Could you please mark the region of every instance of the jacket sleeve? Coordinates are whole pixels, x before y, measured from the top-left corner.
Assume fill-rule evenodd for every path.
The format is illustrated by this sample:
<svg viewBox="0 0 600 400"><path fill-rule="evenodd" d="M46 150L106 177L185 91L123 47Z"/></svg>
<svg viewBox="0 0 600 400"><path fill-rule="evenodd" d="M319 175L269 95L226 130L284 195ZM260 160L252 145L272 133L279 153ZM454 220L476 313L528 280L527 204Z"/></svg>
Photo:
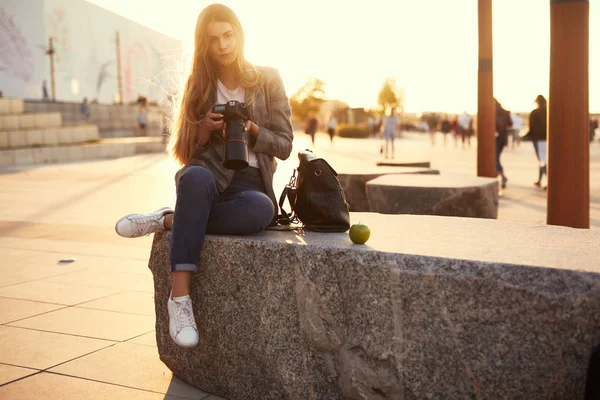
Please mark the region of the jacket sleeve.
<svg viewBox="0 0 600 400"><path fill-rule="evenodd" d="M267 98L270 104L267 106L271 109L269 129L263 126L259 126L259 130L253 150L258 153L265 153L283 160L288 158L292 150L293 130L291 122L291 108L284 87L282 80L277 70L272 70L272 77L266 76L265 90L267 91Z"/></svg>

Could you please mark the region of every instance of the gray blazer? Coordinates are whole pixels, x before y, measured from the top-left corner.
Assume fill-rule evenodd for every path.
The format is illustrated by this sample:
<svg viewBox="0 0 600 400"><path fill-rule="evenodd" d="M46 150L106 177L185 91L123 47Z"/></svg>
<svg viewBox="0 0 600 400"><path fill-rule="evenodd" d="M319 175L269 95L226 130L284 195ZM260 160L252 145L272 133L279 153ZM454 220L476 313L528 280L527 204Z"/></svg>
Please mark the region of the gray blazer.
<svg viewBox="0 0 600 400"><path fill-rule="evenodd" d="M255 105L249 109L250 118L259 126L259 132L256 139L250 135L249 146L255 152L266 192L273 202L276 216L278 212L278 203L273 188L273 176L277 166L276 157L282 160L288 159L292 149L293 131L291 121L291 110L281 77L276 69L267 67L257 67L264 78L264 84L256 90ZM196 165L204 166L213 173L219 192L223 192L231 183L235 171L226 169L222 164L224 155L224 139L220 131L213 131L208 142L204 147L198 147L190 164L181 169L175 176L176 184L182 171L189 166ZM246 99L250 97L251 91L246 88Z"/></svg>

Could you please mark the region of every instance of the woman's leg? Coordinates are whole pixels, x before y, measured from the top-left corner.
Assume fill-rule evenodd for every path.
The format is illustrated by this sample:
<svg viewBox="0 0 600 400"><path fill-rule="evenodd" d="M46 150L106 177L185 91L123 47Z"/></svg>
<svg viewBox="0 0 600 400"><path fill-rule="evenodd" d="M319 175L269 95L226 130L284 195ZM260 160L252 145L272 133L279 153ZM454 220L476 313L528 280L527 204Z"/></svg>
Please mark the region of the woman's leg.
<svg viewBox="0 0 600 400"><path fill-rule="evenodd" d="M273 218L274 214L274 206L270 198L262 192L252 190L250 191L243 191L235 194L225 201L220 202L214 205L211 212L207 227L207 233L229 235L245 235L259 232L265 230Z"/></svg>
<svg viewBox="0 0 600 400"><path fill-rule="evenodd" d="M171 251L172 290L167 304L169 317L169 332L173 341L181 347L192 347L197 345L199 337L189 293L192 272L196 272L198 268L196 264L204 239L207 225L212 206L218 199L218 192L213 174L206 168L199 166L192 166L183 171L178 179L176 207L172 222Z"/></svg>
<svg viewBox="0 0 600 400"><path fill-rule="evenodd" d="M199 166L195 166L185 169L179 178L177 189L177 200L172 224L171 249L171 272L197 272L197 262L203 243L212 206L218 201L218 192L213 174L206 168ZM190 289L179 287L180 279L187 274L177 274L173 276L177 281L173 283L178 285L178 293L186 292ZM187 277L183 281L188 281Z"/></svg>

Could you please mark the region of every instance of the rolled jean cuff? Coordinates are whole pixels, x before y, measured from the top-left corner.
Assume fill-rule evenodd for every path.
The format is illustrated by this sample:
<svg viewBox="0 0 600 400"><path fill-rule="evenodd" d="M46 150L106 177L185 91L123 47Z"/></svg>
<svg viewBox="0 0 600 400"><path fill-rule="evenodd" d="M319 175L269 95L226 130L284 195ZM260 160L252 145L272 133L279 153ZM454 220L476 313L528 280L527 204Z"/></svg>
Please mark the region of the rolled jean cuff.
<svg viewBox="0 0 600 400"><path fill-rule="evenodd" d="M173 272L180 271L184 271L197 272L199 267L195 264L176 264L171 266L171 271Z"/></svg>

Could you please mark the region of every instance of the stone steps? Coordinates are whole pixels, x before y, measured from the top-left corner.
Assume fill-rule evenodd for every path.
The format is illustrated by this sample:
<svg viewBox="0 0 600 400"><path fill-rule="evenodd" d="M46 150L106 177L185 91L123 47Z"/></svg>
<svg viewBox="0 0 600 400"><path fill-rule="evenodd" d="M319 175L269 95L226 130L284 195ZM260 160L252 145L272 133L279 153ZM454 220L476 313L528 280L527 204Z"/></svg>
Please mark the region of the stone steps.
<svg viewBox="0 0 600 400"><path fill-rule="evenodd" d="M0 167L55 163L59 163L123 157L146 153L157 153L166 150L161 137L134 137L129 138L103 139L82 144L70 144L49 146L45 146L0 150Z"/></svg>
<svg viewBox="0 0 600 400"><path fill-rule="evenodd" d="M6 114L0 115L0 131L5 131L40 128L49 128L62 126L62 117L60 113L36 113L26 114L23 113L19 114Z"/></svg>
<svg viewBox="0 0 600 400"><path fill-rule="evenodd" d="M11 131L0 131L0 149L33 147L40 146L49 146L82 143L101 139L96 125L80 125L78 126L66 126L53 128L35 129L22 129Z"/></svg>
<svg viewBox="0 0 600 400"><path fill-rule="evenodd" d="M24 112L24 102L22 99L12 98L0 98L0 115L9 114L20 114Z"/></svg>

